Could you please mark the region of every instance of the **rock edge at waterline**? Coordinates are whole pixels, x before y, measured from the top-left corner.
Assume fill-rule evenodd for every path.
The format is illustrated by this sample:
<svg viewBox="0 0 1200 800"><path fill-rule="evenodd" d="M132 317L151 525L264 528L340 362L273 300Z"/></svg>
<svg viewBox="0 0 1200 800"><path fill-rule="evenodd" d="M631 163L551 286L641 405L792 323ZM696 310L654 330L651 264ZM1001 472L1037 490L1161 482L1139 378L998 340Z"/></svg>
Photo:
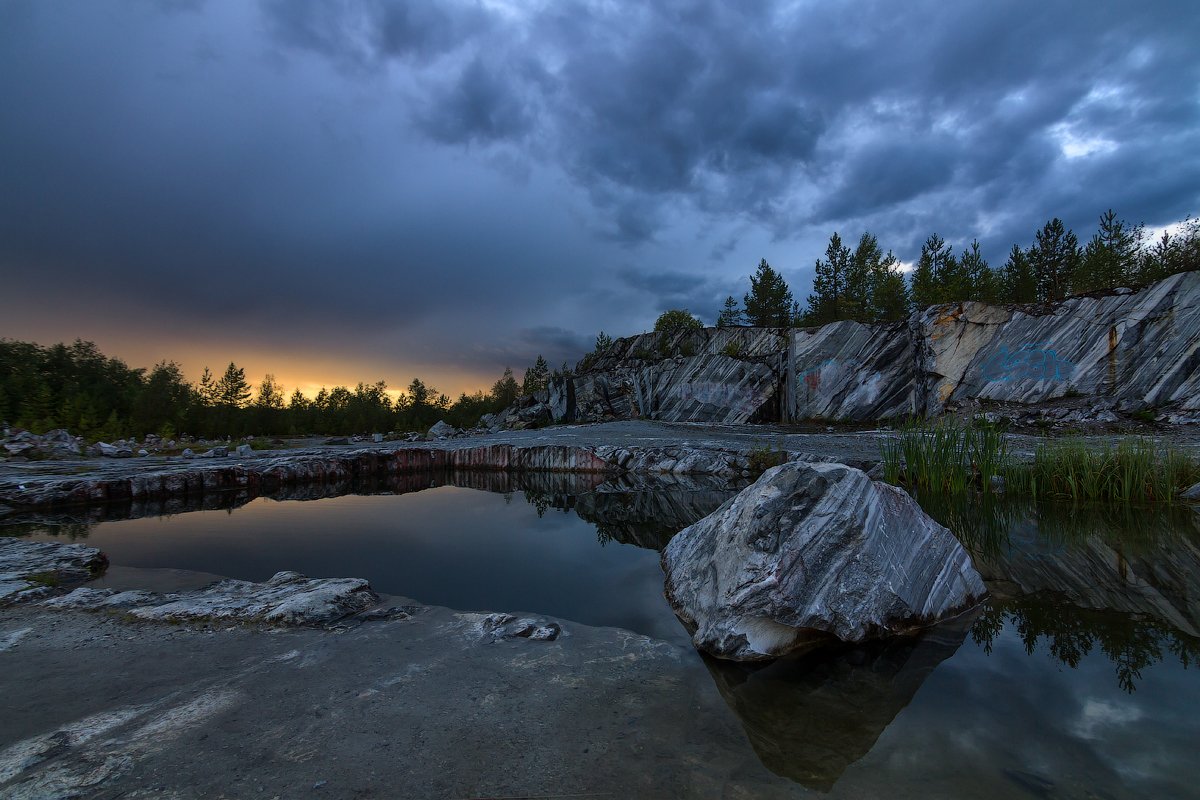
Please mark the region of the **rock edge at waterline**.
<svg viewBox="0 0 1200 800"><path fill-rule="evenodd" d="M841 464L793 462L773 468L711 515L677 534L663 552L662 563L666 578L666 596L676 614L692 633L694 646L716 657L741 661L767 660L833 638L849 642L910 632L954 615L978 602L987 592L967 553L951 532L934 521L903 490L871 479L861 471Z"/></svg>

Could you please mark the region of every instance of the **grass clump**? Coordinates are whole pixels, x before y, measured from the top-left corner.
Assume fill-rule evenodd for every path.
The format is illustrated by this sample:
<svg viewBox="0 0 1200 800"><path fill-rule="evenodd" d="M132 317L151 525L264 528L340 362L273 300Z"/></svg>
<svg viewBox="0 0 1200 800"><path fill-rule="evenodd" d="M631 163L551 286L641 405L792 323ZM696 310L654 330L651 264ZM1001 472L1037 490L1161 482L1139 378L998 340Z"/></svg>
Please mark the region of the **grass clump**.
<svg viewBox="0 0 1200 800"><path fill-rule="evenodd" d="M1128 438L1113 444L1094 445L1075 438L1047 441L1037 447L1032 461L1019 461L1010 455L1003 432L992 426L964 425L948 421L937 423L918 422L903 427L897 436L880 443L886 481L925 493L942 492L953 494L977 489L985 493L993 491L993 476L1003 477L1004 492L1014 495L1082 501L1172 503L1180 490L1200 481L1200 463L1177 449L1142 438Z"/></svg>
<svg viewBox="0 0 1200 800"><path fill-rule="evenodd" d="M1179 491L1200 480L1200 463L1174 448L1141 438L1129 438L1112 445L1090 446L1080 440L1072 439L1044 443L1037 447L1032 463L1009 465L1005 475L1009 490L1035 498L1064 498L1129 503L1133 502L1172 503Z"/></svg>
<svg viewBox="0 0 1200 800"><path fill-rule="evenodd" d="M748 471L751 478L756 478L770 468L786 463L788 459L788 454L786 450L781 448L774 448L768 445L760 445L753 448L748 455Z"/></svg>
<svg viewBox="0 0 1200 800"><path fill-rule="evenodd" d="M964 425L951 421L944 421L936 424L910 423L901 429L898 437L885 440L881 445L885 481L895 484L903 483L910 488L923 491L959 493L971 488L979 488L986 492L991 492L993 476L1000 475L1008 460L1007 443L1002 432L993 426L981 425Z"/></svg>

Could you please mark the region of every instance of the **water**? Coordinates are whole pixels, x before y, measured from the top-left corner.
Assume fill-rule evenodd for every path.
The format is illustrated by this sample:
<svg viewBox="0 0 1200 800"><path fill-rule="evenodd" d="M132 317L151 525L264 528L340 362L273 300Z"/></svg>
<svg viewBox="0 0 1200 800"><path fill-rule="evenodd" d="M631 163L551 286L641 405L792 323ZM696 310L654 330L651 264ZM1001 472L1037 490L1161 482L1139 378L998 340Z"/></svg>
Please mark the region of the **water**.
<svg viewBox="0 0 1200 800"><path fill-rule="evenodd" d="M838 649L758 666L730 665L694 656L739 721L762 766L802 786L835 796L1106 797L1200 797L1200 670L1200 515L1192 511L1012 504L953 504L925 499L928 510L960 533L989 586L991 599L972 614L913 638ZM311 574L366 576L377 590L459 609L521 611L628 629L686 645L686 634L665 605L657 552L675 531L715 509L731 492L696 487L625 493L594 487L496 492L445 486L399 495L348 496L301 502L258 499L237 508L84 524L30 523L7 533L50 539L83 538L106 551L115 566L183 568L259 581L284 568Z"/></svg>

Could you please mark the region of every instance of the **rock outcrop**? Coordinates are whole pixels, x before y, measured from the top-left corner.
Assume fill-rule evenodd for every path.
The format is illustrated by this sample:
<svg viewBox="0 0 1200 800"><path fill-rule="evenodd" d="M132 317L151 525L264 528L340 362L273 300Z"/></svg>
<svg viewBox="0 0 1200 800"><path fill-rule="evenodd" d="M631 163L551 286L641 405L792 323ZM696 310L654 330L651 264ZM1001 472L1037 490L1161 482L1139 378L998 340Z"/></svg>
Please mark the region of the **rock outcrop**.
<svg viewBox="0 0 1200 800"><path fill-rule="evenodd" d="M280 572L264 583L235 580L223 580L195 591L161 595L143 591L79 588L68 594L44 602L49 607L95 610L119 609L130 616L144 620L177 622L186 621L250 622L286 625L325 625L361 611L379 601L366 580L359 578L309 578L294 572Z"/></svg>
<svg viewBox="0 0 1200 800"><path fill-rule="evenodd" d="M107 564L107 557L96 548L80 544L64 544L0 537L0 605L41 597L54 593L60 586L83 582L103 571Z"/></svg>
<svg viewBox="0 0 1200 800"><path fill-rule="evenodd" d="M794 462L773 468L713 514L675 535L662 554L667 597L699 649L721 658L747 661L768 659L833 638L851 642L908 632L963 611L987 593L965 550L948 530L929 518L907 494L846 465Z"/></svg>
<svg viewBox="0 0 1200 800"><path fill-rule="evenodd" d="M573 377L553 379L550 388L527 401L539 414L555 422L642 418L676 422L742 423L815 419L858 421L933 415L981 404L1022 409L1070 399L1087 410L1075 422L1116 422L1116 414L1154 409L1167 422L1200 421L1200 272L1180 273L1138 291L1123 289L1102 295L1074 297L1055 304L1004 307L968 302L929 307L902 322L874 324L843 321L812 329L714 328L672 334L650 333L617 340L604 352L581 360Z"/></svg>

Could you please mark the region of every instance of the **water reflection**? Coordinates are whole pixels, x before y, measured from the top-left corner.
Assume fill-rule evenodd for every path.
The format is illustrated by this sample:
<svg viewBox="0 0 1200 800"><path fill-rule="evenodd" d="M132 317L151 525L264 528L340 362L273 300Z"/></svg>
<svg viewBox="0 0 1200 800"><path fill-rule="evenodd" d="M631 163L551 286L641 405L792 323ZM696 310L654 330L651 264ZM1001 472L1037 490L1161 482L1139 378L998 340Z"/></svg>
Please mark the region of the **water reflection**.
<svg viewBox="0 0 1200 800"><path fill-rule="evenodd" d="M1096 649L1113 663L1118 685L1127 693L1135 690L1143 669L1168 657L1187 667L1200 656L1200 515L1188 508L1016 502L995 497L954 499L919 497L928 512L956 533L970 552L992 595L972 632L972 639L988 651L994 637L1007 625L1016 630L1030 655L1040 640L1060 663L1075 668L1082 657Z"/></svg>
<svg viewBox="0 0 1200 800"><path fill-rule="evenodd" d="M865 756L894 719L913 699L929 674L961 647L972 624L972 614L925 631L921 635L822 650L794 658L779 659L764 666L704 659L718 690L740 720L760 761L774 773L820 791L829 791L849 765Z"/></svg>

